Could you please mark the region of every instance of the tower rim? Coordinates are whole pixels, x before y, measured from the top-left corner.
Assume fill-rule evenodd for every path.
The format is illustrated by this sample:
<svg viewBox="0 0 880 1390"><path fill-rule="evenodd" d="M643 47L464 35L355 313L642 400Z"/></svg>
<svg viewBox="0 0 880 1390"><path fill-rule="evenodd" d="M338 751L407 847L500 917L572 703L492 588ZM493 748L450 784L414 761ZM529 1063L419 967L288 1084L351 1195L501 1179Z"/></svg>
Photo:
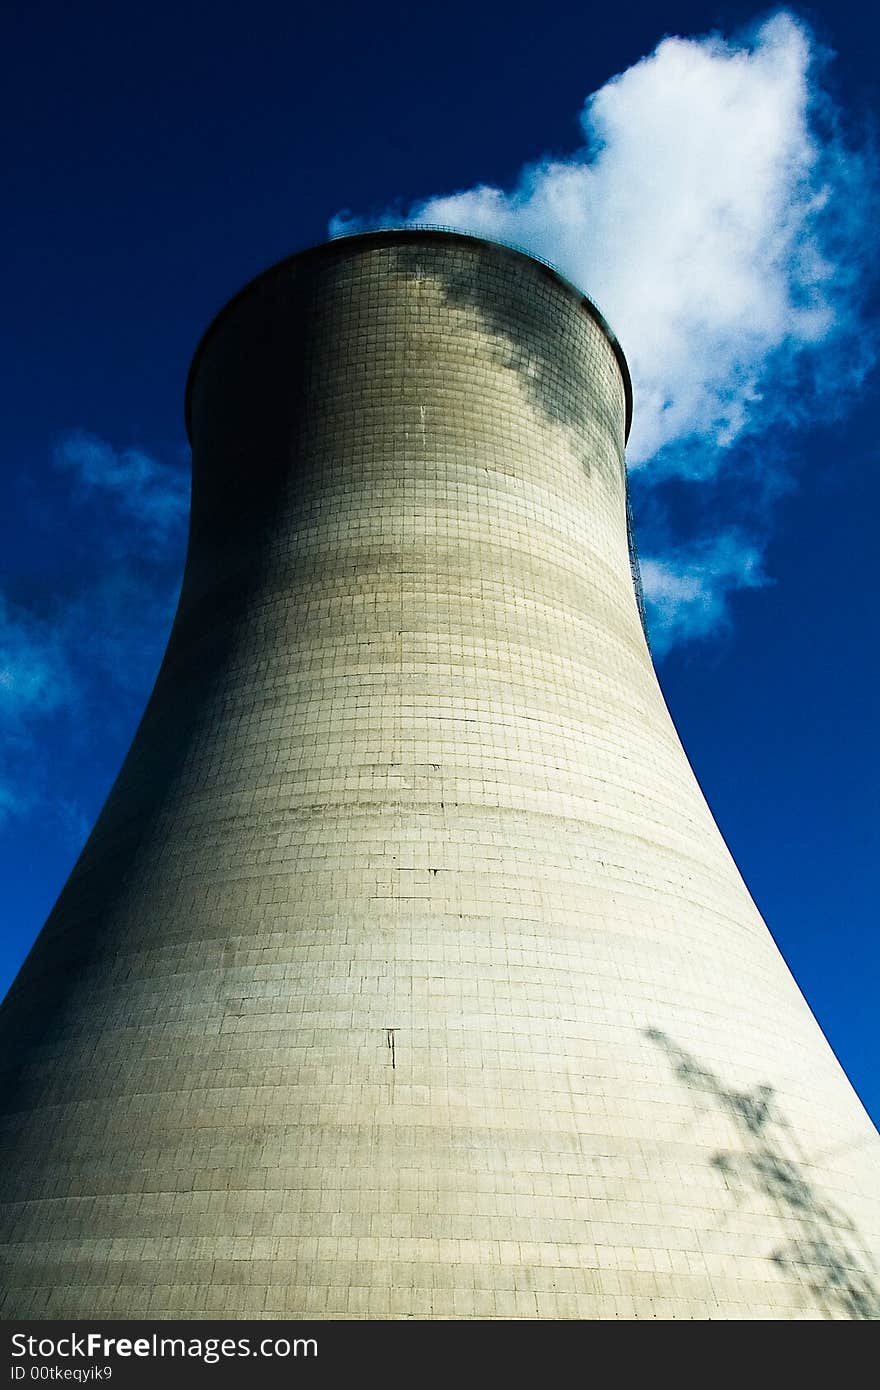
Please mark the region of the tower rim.
<svg viewBox="0 0 880 1390"><path fill-rule="evenodd" d="M254 276L227 300L209 322L196 345L187 376L184 397L184 414L187 436L192 444L191 411L195 380L209 342L233 310L256 288L298 261L318 258L348 244L356 243L361 246L403 244L409 241L434 244L466 242L493 248L521 261L529 263L564 289L599 327L609 343L620 370L624 388L625 406L624 442L628 440L632 421L633 405L632 381L627 361L618 337L596 303L553 265L536 254L504 241L436 225L411 224L398 227L388 227L346 234L315 243L282 258Z"/></svg>

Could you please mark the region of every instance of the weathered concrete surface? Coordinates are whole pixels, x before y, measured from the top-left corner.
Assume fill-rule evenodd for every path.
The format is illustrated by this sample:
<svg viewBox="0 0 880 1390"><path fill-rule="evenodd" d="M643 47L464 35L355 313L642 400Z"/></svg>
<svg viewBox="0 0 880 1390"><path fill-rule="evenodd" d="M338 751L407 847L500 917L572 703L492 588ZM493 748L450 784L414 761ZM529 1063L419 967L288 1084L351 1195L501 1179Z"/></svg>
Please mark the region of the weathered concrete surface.
<svg viewBox="0 0 880 1390"><path fill-rule="evenodd" d="M2 1011L5 1316L632 1317L857 1317L877 1315L878 1139L763 925L698 788L660 694L638 618L626 551L622 369L605 332L572 291L532 260L466 238L397 233L337 243L279 267L235 300L206 339L193 380L194 504L188 575L167 655L135 743L91 839Z"/></svg>

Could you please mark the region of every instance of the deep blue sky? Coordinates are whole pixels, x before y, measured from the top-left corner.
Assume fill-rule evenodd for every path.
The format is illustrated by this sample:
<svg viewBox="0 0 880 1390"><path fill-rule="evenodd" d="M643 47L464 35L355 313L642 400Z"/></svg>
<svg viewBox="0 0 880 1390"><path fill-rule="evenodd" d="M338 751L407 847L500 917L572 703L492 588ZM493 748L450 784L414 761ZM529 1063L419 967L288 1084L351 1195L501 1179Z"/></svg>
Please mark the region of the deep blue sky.
<svg viewBox="0 0 880 1390"><path fill-rule="evenodd" d="M608 6L557 4L332 5L308 12L289 4L60 5L35 2L6 8L1 100L5 135L2 279L3 504L0 510L0 588L18 645L12 655L35 666L31 686L0 710L0 773L9 808L0 830L3 891L0 990L8 984L57 895L125 752L158 665L182 555L183 527L156 517L160 488L185 476L182 388L193 347L212 313L249 277L290 251L325 237L329 218L345 206L363 211L487 181L509 185L524 162L578 143L577 116L585 96L653 49L665 33L730 32L762 12L758 6L695 4ZM876 558L878 385L874 374L843 419L791 434L797 484L775 504L764 564L774 583L734 596L729 629L672 651L660 664L661 682L691 761L746 881L836 1052L873 1116L880 1117L876 1010L877 721ZM837 55L829 76L845 120L857 128L869 120L879 26L861 4L796 7ZM145 526L117 487L91 488L69 463L74 432L85 432L117 451L138 451L158 464L143 482Z"/></svg>

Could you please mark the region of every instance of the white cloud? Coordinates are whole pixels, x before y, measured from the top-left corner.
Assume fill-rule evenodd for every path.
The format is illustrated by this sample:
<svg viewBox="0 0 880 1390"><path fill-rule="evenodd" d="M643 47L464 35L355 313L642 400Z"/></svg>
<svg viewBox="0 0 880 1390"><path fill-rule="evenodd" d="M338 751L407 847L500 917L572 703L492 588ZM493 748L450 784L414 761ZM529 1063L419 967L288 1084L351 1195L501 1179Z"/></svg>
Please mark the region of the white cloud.
<svg viewBox="0 0 880 1390"><path fill-rule="evenodd" d="M660 657L678 643L703 638L715 633L730 621L728 595L743 589L760 587L769 582L763 571L760 549L735 532L730 532L660 557L644 556L641 561L641 573L653 651Z"/></svg>
<svg viewBox="0 0 880 1390"><path fill-rule="evenodd" d="M32 756L22 756L38 740L74 759L88 750L89 740L99 727L103 738L121 717L123 723L136 712L157 669L174 610L183 553L188 487L186 474L135 449L117 450L93 435L73 431L53 450L54 465L73 480L71 503L77 505L77 530L91 559L91 574L84 574L76 586L34 603L0 594L0 821L38 811L59 817L67 835L77 840L88 827L86 810L64 792L63 769L52 756L35 765ZM54 781L51 788L43 784L50 773Z"/></svg>
<svg viewBox="0 0 880 1390"><path fill-rule="evenodd" d="M173 533L182 529L188 515L189 481L187 472L172 467L135 448L117 450L102 439L78 429L63 436L53 449L53 463L58 470L72 475L82 496L86 500L93 494L103 494L124 517L129 525L129 542L147 551L164 548Z"/></svg>
<svg viewBox="0 0 880 1390"><path fill-rule="evenodd" d="M24 721L35 715L44 716L52 713L71 698L74 685L61 636L53 624L40 619L25 608L13 605L0 593L0 716L7 737L18 731Z"/></svg>
<svg viewBox="0 0 880 1390"><path fill-rule="evenodd" d="M18 812L20 808L20 802L19 797L13 787L0 782L0 827L2 827L5 821Z"/></svg>
<svg viewBox="0 0 880 1390"><path fill-rule="evenodd" d="M9 601L0 592L0 825L33 809L35 798L32 782L15 774L11 766L23 749L28 749L36 728L70 706L75 696L76 684L68 659L64 639L52 623Z"/></svg>
<svg viewBox="0 0 880 1390"><path fill-rule="evenodd" d="M838 138L833 107L820 84L825 61L806 25L783 10L738 40L670 38L588 98L580 116L585 143L570 156L525 167L511 191L485 185L421 201L404 221L445 225L520 245L550 261L596 300L620 337L634 378L635 411L628 461L651 486L674 476L710 483L736 462L736 446L774 427L794 424L819 410L834 413L871 364L873 350L859 327L855 287L868 262L871 188L865 161ZM359 219L343 214L330 224L333 234L402 221L399 216ZM681 589L682 622L664 628L684 638L696 631L698 605ZM726 611L723 588L716 604L705 603L706 628ZM671 614L677 601L670 589L664 612Z"/></svg>

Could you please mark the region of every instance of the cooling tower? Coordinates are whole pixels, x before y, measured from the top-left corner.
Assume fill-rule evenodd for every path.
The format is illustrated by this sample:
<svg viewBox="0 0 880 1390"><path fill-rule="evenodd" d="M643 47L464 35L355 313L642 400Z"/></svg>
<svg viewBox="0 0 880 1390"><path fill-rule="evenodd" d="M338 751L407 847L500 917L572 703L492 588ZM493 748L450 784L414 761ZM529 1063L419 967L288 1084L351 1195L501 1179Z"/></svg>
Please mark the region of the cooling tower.
<svg viewBox="0 0 880 1390"><path fill-rule="evenodd" d="M496 244L450 233L405 230L341 239L289 259L249 284L214 321L195 356L187 399L195 462L190 544L180 605L161 670L129 755L84 851L2 1010L3 1231L7 1317L628 1318L858 1318L878 1315L878 1138L794 983L727 850L683 752L653 671L631 570L623 451L631 391L622 351L593 304L541 262Z"/></svg>

